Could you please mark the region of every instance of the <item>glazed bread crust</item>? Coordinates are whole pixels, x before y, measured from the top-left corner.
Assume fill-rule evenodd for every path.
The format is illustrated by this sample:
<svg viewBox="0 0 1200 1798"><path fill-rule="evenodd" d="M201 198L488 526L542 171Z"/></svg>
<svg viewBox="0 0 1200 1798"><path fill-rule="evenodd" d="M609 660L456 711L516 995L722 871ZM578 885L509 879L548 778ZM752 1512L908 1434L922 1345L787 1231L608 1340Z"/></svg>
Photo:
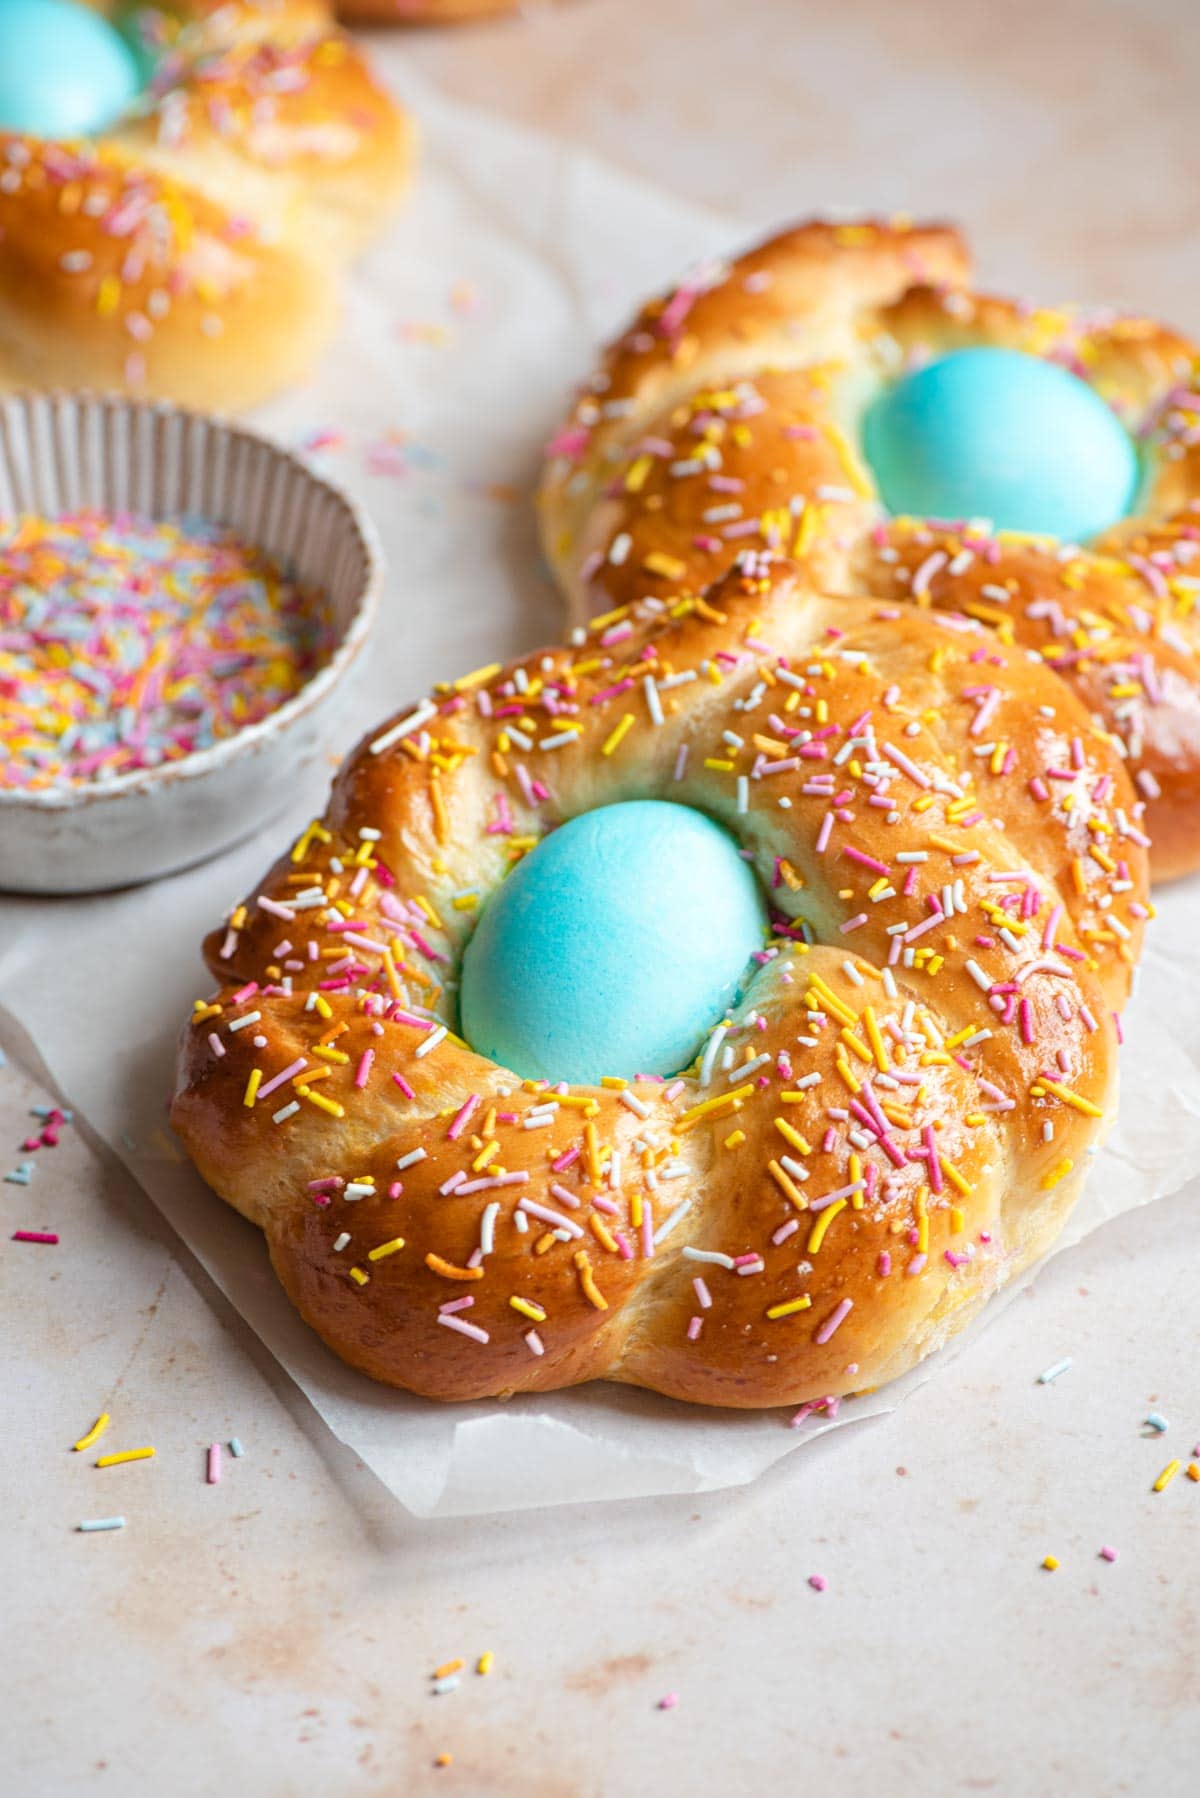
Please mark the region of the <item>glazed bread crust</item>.
<svg viewBox="0 0 1200 1798"><path fill-rule="evenodd" d="M265 1232L276 1271L300 1313L339 1356L377 1379L442 1399L467 1399L608 1377L701 1403L750 1407L824 1399L891 1379L945 1341L996 1289L1042 1252L1061 1226L1116 1100L1117 1025L1147 917L1147 861L1121 756L1051 669L969 619L817 594L796 566L753 554L707 592L641 601L576 633L576 641L452 681L363 740L338 773L330 803L204 945L218 988L183 1029L172 1121L205 1179ZM730 830L754 862L773 923L738 1006L715 1025L680 1078L570 1088L523 1081L456 1038L455 974L476 915L511 866L556 824L602 804L656 798L698 807Z"/></svg>
<svg viewBox="0 0 1200 1798"><path fill-rule="evenodd" d="M1142 318L1040 309L973 293L965 244L950 228L877 220L849 225L813 222L777 235L726 265L704 268L649 306L608 350L550 446L540 499L544 547L577 619L684 584L699 591L747 545L789 552L825 591L878 595L974 617L1052 664L1123 747L1147 821L1155 878L1170 878L1200 865L1200 396L1197 347L1163 326ZM863 414L886 383L914 361L974 345L1002 346L1056 359L1087 380L1114 406L1138 441L1144 476L1136 513L1086 547L990 530L977 523L889 517L859 447Z"/></svg>
<svg viewBox="0 0 1200 1798"><path fill-rule="evenodd" d="M95 142L69 144L0 132L0 389L37 385L126 391L219 410L242 410L303 377L334 328L340 269L389 216L406 185L413 152L413 129L323 6L307 0L215 5L192 2L140 15L155 46L158 73L142 107Z"/></svg>

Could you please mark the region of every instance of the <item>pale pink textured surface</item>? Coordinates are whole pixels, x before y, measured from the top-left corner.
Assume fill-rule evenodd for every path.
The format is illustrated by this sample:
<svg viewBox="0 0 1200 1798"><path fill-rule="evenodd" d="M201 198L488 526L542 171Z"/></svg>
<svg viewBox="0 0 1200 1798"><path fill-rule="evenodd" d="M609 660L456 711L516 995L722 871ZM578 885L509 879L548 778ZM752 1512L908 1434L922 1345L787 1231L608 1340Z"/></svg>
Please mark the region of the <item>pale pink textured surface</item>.
<svg viewBox="0 0 1200 1798"><path fill-rule="evenodd" d="M5 1350L3 1787L24 1794L520 1794L525 1798L803 1788L838 1792L1179 1793L1193 1785L1200 1695L1194 1570L1200 1487L1181 1476L1160 1496L1149 1490L1164 1463L1200 1439L1195 1323L1200 1211L1187 1193L1117 1221L1062 1258L894 1417L833 1436L745 1490L449 1523L413 1523L326 1430L128 1178L67 1129L57 1150L37 1152L32 1186L0 1185L0 1312ZM1123 298L1200 328L1200 201L1192 174L1199 59L1190 2L1007 7L967 0L953 7L856 0L578 0L523 21L410 40L409 56L448 91L563 134L755 224L836 201L947 212L971 225L988 276L1043 297ZM0 1073L0 1173L14 1165L38 1091L14 1063ZM69 1447L103 1405L114 1414L103 1448L156 1444L157 1460L100 1472ZM430 1697L431 1668L460 1654L469 1661L458 1692ZM220 1486L205 1484L207 1444L237 1434L246 1458L224 1457ZM122 1534L78 1536L77 1520L120 1511L130 1520ZM59 1248L10 1243L15 1228L59 1230ZM1036 1375L1069 1354L1074 1366L1046 1388ZM1166 1437L1142 1429L1151 1408L1171 1422ZM482 1649L497 1656L487 1680L469 1670Z"/></svg>

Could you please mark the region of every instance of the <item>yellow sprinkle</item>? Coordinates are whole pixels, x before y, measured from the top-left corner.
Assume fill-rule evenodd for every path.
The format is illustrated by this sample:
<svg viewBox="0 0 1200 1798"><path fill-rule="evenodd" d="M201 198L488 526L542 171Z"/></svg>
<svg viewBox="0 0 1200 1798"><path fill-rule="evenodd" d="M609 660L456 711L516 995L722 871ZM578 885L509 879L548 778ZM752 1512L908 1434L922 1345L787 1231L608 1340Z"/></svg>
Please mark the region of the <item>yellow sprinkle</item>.
<svg viewBox="0 0 1200 1798"><path fill-rule="evenodd" d="M601 1170L598 1138L595 1123L587 1120L584 1126L585 1153L591 1180L595 1184L599 1184Z"/></svg>
<svg viewBox="0 0 1200 1798"><path fill-rule="evenodd" d="M601 752L605 757L611 756L615 751L635 722L635 716L631 713L625 713L620 721L603 744Z"/></svg>
<svg viewBox="0 0 1200 1798"><path fill-rule="evenodd" d="M736 764L731 760L711 757L705 759L703 764L704 768L712 771L725 772L732 772Z"/></svg>
<svg viewBox="0 0 1200 1798"><path fill-rule="evenodd" d="M834 1218L847 1207L847 1199L841 1198L821 1211L817 1217L807 1243L807 1253L812 1254L818 1252L828 1229Z"/></svg>
<svg viewBox="0 0 1200 1798"><path fill-rule="evenodd" d="M819 1009L830 1011L843 1025L852 1026L858 1022L857 1014L835 995L819 975L812 972L809 976L810 990L816 993L823 1002Z"/></svg>
<svg viewBox="0 0 1200 1798"><path fill-rule="evenodd" d="M333 1017L332 1009L324 996L318 993L313 1000L314 1008L322 1018L327 1021Z"/></svg>
<svg viewBox="0 0 1200 1798"><path fill-rule="evenodd" d="M372 1262L380 1260L396 1252L405 1246L405 1239L397 1237L381 1244L369 1251L368 1258Z"/></svg>
<svg viewBox="0 0 1200 1798"><path fill-rule="evenodd" d="M669 580L681 579L686 572L686 563L679 559L657 551L648 555L643 559L642 566L646 572L658 575Z"/></svg>
<svg viewBox="0 0 1200 1798"><path fill-rule="evenodd" d="M811 1297L807 1294L789 1301L769 1308L766 1312L766 1317L771 1320L782 1318L807 1309L811 1306Z"/></svg>
<svg viewBox="0 0 1200 1798"><path fill-rule="evenodd" d="M150 1446L112 1453L99 1457L95 1464L97 1468L104 1468L121 1464L153 1458L156 1452L155 1448Z"/></svg>
<svg viewBox="0 0 1200 1798"><path fill-rule="evenodd" d="M678 1128L682 1131L689 1129L693 1123L703 1116L738 1104L754 1091L753 1083L747 1083L730 1092L702 1102L690 1108L679 1117Z"/></svg>
<svg viewBox="0 0 1200 1798"><path fill-rule="evenodd" d="M1065 1159L1044 1176L1040 1184L1042 1190L1050 1190L1069 1174L1073 1168L1073 1160Z"/></svg>
<svg viewBox="0 0 1200 1798"><path fill-rule="evenodd" d="M950 1209L951 1234L963 1233L965 1225L964 1213L961 1208L955 1206Z"/></svg>
<svg viewBox="0 0 1200 1798"><path fill-rule="evenodd" d="M369 1275L361 1268L357 1266L352 1266L349 1270L350 1278L360 1287L365 1286L369 1280Z"/></svg>
<svg viewBox="0 0 1200 1798"><path fill-rule="evenodd" d="M250 1108L254 1106L258 1090L262 1080L262 1070L256 1067L251 1070L247 1082L243 1098L244 1107Z"/></svg>
<svg viewBox="0 0 1200 1798"><path fill-rule="evenodd" d="M491 663L455 680L453 684L454 692L463 693L474 687L484 684L501 671L501 663Z"/></svg>
<svg viewBox="0 0 1200 1798"><path fill-rule="evenodd" d="M92 1447L110 1424L110 1414L101 1413L89 1431L73 1445L74 1452L79 1452Z"/></svg>
<svg viewBox="0 0 1200 1798"><path fill-rule="evenodd" d="M941 1155L938 1156L939 1165L944 1176L948 1179L958 1192L964 1196L969 1196L972 1188L959 1171Z"/></svg>
<svg viewBox="0 0 1200 1798"><path fill-rule="evenodd" d="M195 1001L192 1022L197 1023L205 1021L215 1016L221 1015L222 1008L219 1004L213 1003L206 1004L200 1000Z"/></svg>
<svg viewBox="0 0 1200 1798"><path fill-rule="evenodd" d="M435 838L438 843L443 845L449 841L449 821L442 792L440 775L431 772L430 781L430 798L434 816Z"/></svg>
<svg viewBox="0 0 1200 1798"><path fill-rule="evenodd" d="M484 1270L482 1266L467 1268L459 1267L431 1251L425 1255L425 1264L434 1272L444 1278L456 1280L477 1280L483 1278Z"/></svg>
<svg viewBox="0 0 1200 1798"><path fill-rule="evenodd" d="M630 465L625 475L624 484L626 490L632 493L640 492L653 466L653 458L648 454L643 454L635 459Z"/></svg>
<svg viewBox="0 0 1200 1798"><path fill-rule="evenodd" d="M643 1202L643 1195L640 1190L636 1190L631 1197L630 1206L630 1221L634 1230L639 1230L642 1224L644 1207Z"/></svg>
<svg viewBox="0 0 1200 1798"><path fill-rule="evenodd" d="M1173 1459L1164 1468L1154 1483L1153 1491L1157 1493L1164 1491L1175 1477L1183 1463L1178 1459Z"/></svg>
<svg viewBox="0 0 1200 1798"><path fill-rule="evenodd" d="M312 1047L311 1053L325 1061L344 1065L349 1063L350 1057L345 1053L326 1044L317 1044Z"/></svg>
<svg viewBox="0 0 1200 1798"><path fill-rule="evenodd" d="M807 1210L807 1202L797 1186L776 1160L771 1160L768 1165L768 1172L777 1185L797 1210Z"/></svg>
<svg viewBox="0 0 1200 1798"><path fill-rule="evenodd" d="M1044 1078L1040 1084L1048 1091L1073 1108L1088 1116L1099 1119L1104 1116L1103 1110L1092 1102L1054 1081Z"/></svg>
<svg viewBox="0 0 1200 1798"><path fill-rule="evenodd" d="M486 1676L491 1672L494 1662L494 1656L492 1651L486 1651L480 1655L476 1664L476 1674L482 1676Z"/></svg>
<svg viewBox="0 0 1200 1798"><path fill-rule="evenodd" d="M887 1047L880 1031L872 1005L867 1005L864 1009L861 1017L878 1069L882 1072L888 1072L891 1065Z"/></svg>
<svg viewBox="0 0 1200 1798"><path fill-rule="evenodd" d="M339 1118L345 1117L345 1109L339 1102L329 1099L320 1093L312 1091L308 1085L299 1086L295 1088L298 1095L329 1115Z"/></svg>
<svg viewBox="0 0 1200 1798"><path fill-rule="evenodd" d="M101 280L97 291L96 310L102 316L111 316L119 305L121 297L121 282L115 275L107 274Z"/></svg>
<svg viewBox="0 0 1200 1798"><path fill-rule="evenodd" d="M514 1295L510 1296L509 1303L512 1308L523 1316L536 1323L544 1322L547 1314L541 1307L534 1303Z"/></svg>
<svg viewBox="0 0 1200 1798"><path fill-rule="evenodd" d="M1057 1558L1052 1555L1048 1555L1043 1558L1042 1567L1049 1571L1054 1571L1058 1569L1060 1564Z"/></svg>
<svg viewBox="0 0 1200 1798"><path fill-rule="evenodd" d="M592 1213L589 1218L589 1224L594 1234L605 1249L612 1253L619 1252L619 1247L602 1217L597 1213Z"/></svg>
<svg viewBox="0 0 1200 1798"><path fill-rule="evenodd" d="M848 1028L842 1028L841 1039L860 1060L868 1063L872 1062L874 1058L871 1051L853 1031Z"/></svg>
<svg viewBox="0 0 1200 1798"><path fill-rule="evenodd" d="M500 1144L498 1139L493 1138L483 1148L472 1164L472 1172L482 1172L500 1152Z"/></svg>
<svg viewBox="0 0 1200 1798"><path fill-rule="evenodd" d="M602 1087L612 1090L620 1091L628 1088L629 1082L621 1077L611 1076L602 1076L600 1082Z"/></svg>
<svg viewBox="0 0 1200 1798"><path fill-rule="evenodd" d="M596 1286L588 1254L585 1250L577 1250L574 1255L574 1264L580 1275L580 1282L585 1295L593 1306L600 1310L606 1310L609 1303Z"/></svg>
<svg viewBox="0 0 1200 1798"><path fill-rule="evenodd" d="M776 1129L791 1146L796 1149L799 1154L806 1156L811 1153L811 1146L800 1132L784 1119L777 1116L773 1121Z"/></svg>

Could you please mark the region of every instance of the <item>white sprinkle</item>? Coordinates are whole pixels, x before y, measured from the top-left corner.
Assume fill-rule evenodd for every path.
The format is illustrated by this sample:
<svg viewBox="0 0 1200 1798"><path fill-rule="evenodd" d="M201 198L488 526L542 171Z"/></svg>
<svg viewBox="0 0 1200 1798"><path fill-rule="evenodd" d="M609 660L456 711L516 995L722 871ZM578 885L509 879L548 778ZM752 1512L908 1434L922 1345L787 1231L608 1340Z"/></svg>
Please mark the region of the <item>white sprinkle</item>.
<svg viewBox="0 0 1200 1798"><path fill-rule="evenodd" d="M675 1208L658 1227L653 1236L653 1243L655 1247L672 1231L683 1216L691 1207L692 1199L686 1199Z"/></svg>
<svg viewBox="0 0 1200 1798"><path fill-rule="evenodd" d="M493 1201L486 1206L482 1215L480 1233L480 1250L483 1257L492 1254L494 1247L494 1234L495 1224L501 1208L499 1201Z"/></svg>
<svg viewBox="0 0 1200 1798"><path fill-rule="evenodd" d="M1038 1377L1038 1384L1050 1384L1071 1368L1073 1363L1071 1357L1065 1357L1041 1373Z"/></svg>
<svg viewBox="0 0 1200 1798"><path fill-rule="evenodd" d="M436 1320L438 1324L452 1329L481 1343L486 1344L490 1340L488 1332L479 1327L466 1322L455 1315L439 1312Z"/></svg>
<svg viewBox="0 0 1200 1798"><path fill-rule="evenodd" d="M448 1028L443 1024L435 1030L418 1045L415 1050L416 1057L420 1058L431 1052L448 1035Z"/></svg>
<svg viewBox="0 0 1200 1798"><path fill-rule="evenodd" d="M640 1118L644 1119L650 1116L650 1107L628 1090L622 1090L618 1095L619 1102Z"/></svg>
<svg viewBox="0 0 1200 1798"><path fill-rule="evenodd" d="M375 1187L373 1182L350 1182L345 1187L342 1195L345 1200L356 1201L368 1196L375 1196Z"/></svg>
<svg viewBox="0 0 1200 1798"><path fill-rule="evenodd" d="M407 1153L396 1161L396 1171L402 1171L426 1159L427 1151L421 1147Z"/></svg>
<svg viewBox="0 0 1200 1798"><path fill-rule="evenodd" d="M228 1029L232 1034L251 1024L261 1020L261 1012L255 1011L229 1022Z"/></svg>
<svg viewBox="0 0 1200 1798"><path fill-rule="evenodd" d="M735 1265L733 1258L723 1253L698 1249L690 1246L683 1247L682 1253L685 1258L709 1264L716 1265L732 1270Z"/></svg>
<svg viewBox="0 0 1200 1798"><path fill-rule="evenodd" d="M437 706L430 702L425 702L419 707L373 741L370 745L370 753L378 755L402 738L414 731L421 728L437 716Z"/></svg>
<svg viewBox="0 0 1200 1798"><path fill-rule="evenodd" d="M334 1252L340 1252L347 1246L351 1239L350 1232L343 1231L337 1236L332 1245Z"/></svg>
<svg viewBox="0 0 1200 1798"><path fill-rule="evenodd" d="M278 1125L301 1109L298 1101L293 1100L271 1115L273 1122Z"/></svg>

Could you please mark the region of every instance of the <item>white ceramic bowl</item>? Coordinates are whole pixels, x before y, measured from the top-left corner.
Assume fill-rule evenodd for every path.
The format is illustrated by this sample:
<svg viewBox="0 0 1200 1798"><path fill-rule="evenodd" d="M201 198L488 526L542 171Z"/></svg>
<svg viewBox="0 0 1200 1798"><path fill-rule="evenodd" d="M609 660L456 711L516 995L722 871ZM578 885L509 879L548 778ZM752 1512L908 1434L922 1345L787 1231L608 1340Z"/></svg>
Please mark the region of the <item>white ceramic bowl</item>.
<svg viewBox="0 0 1200 1798"><path fill-rule="evenodd" d="M86 508L132 511L158 520L197 515L233 530L280 560L298 580L321 587L330 598L336 645L330 659L295 695L258 723L178 761L100 783L27 792L0 787L0 889L34 893L85 892L143 882L200 861L252 833L289 803L296 772L325 748L331 701L364 643L377 608L383 568L373 527L351 499L287 451L240 426L170 406L90 396L18 395L0 402L0 518L27 512L51 516Z"/></svg>

